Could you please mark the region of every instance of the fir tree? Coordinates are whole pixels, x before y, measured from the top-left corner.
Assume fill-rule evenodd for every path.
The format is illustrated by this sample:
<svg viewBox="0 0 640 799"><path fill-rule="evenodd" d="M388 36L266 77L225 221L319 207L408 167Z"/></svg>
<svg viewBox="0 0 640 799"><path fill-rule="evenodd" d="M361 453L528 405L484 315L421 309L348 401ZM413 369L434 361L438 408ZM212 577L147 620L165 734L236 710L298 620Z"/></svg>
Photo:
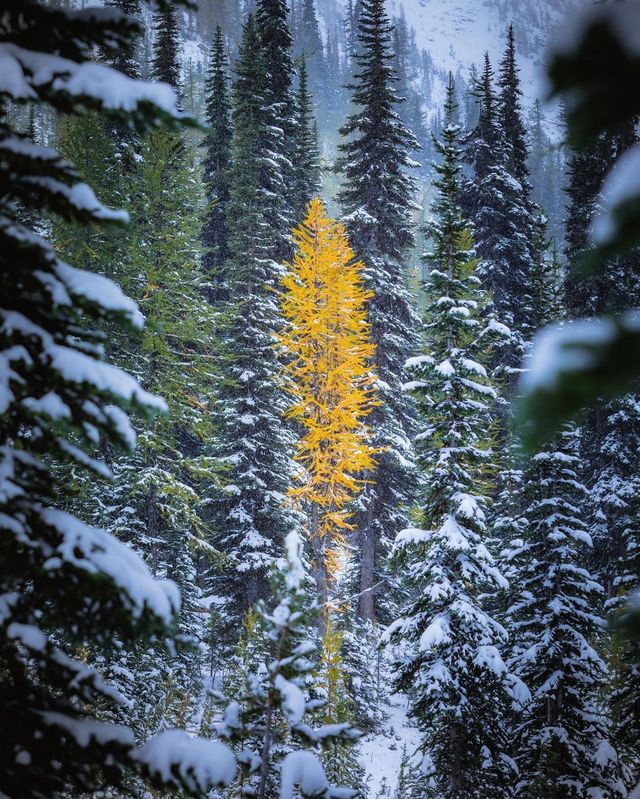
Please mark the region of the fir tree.
<svg viewBox="0 0 640 799"><path fill-rule="evenodd" d="M211 54L211 62L206 84L206 118L209 130L202 143L205 151L202 168L206 195L207 207L202 229L201 239L204 248L203 265L214 285L210 296L215 302L223 298L225 280L224 267L229 257L227 209L230 193L231 146L232 132L227 70L228 65L221 27L217 27Z"/></svg>
<svg viewBox="0 0 640 799"><path fill-rule="evenodd" d="M301 10L297 30L294 29L294 43L296 55L304 57L307 63L310 87L314 96L319 97L326 93L328 87L326 82L327 76L327 67L324 55L324 50L314 0L300 0Z"/></svg>
<svg viewBox="0 0 640 799"><path fill-rule="evenodd" d="M0 754L0 793L10 798L71 795L105 789L135 772L147 773L157 786L164 785L194 793L232 781L235 762L227 747L202 744L191 748L187 734L172 730L138 748L128 727L116 726L95 717L123 700L91 664L83 662L82 652L106 653L113 647L129 647L139 636L148 640L170 632L180 599L174 584L154 582L142 559L103 530L89 526L61 508L71 499L65 462L98 478L110 473L104 462L95 456L99 438L130 451L136 439L126 413L137 409L145 414L164 409L163 401L143 390L135 378L103 360L105 328L109 322L142 328L142 315L114 282L64 263L49 242L24 227L15 214L20 205L79 225L126 223L127 213L110 210L98 200L89 185L79 181L77 171L54 150L36 145L15 130L4 114L1 123L0 271L4 285L12 287L2 314L0 345L5 364L1 439L2 577L3 610L0 627L0 689L3 710L12 720ZM167 94L93 63L91 90L81 77L96 50L128 49L139 28L121 14L76 13L25 1L5 4L0 49L3 63L13 77L10 88L2 84L2 104L29 99L63 113L89 110L131 123L141 133L176 115L175 104ZM207 773L193 774L194 750L205 745L211 766ZM31 68L34 62L58 75L45 89Z"/></svg>
<svg viewBox="0 0 640 799"><path fill-rule="evenodd" d="M115 69L131 78L141 78L139 63L136 54L136 49L137 39L134 38L125 46L120 47L112 56L111 64ZM108 0L107 5L111 6L118 9L130 19L138 22L140 15L140 0Z"/></svg>
<svg viewBox="0 0 640 799"><path fill-rule="evenodd" d="M287 0L257 0L256 23L262 54L265 83L263 91L262 106L266 124L271 126L269 157L277 164L277 170L272 172L273 183L271 200L266 209L268 223L272 229L272 236L279 236L273 257L280 261L290 256L291 248L289 233L293 226L294 186L294 159L296 124L295 117L295 103L293 83L294 69L291 51L293 42L288 23Z"/></svg>
<svg viewBox="0 0 640 799"><path fill-rule="evenodd" d="M519 768L516 796L577 799L587 795L613 797L626 795L616 754L610 742L610 728L603 713L600 696L607 682L607 668L593 646L603 623L597 614L602 588L584 566L583 549L592 543L582 516L588 500L587 489L579 482L576 431L568 428L561 433L557 442L534 455L527 470L523 495L525 523L523 538L514 542L511 558L516 570L514 578L518 594L508 614L509 627L514 637L515 655L511 665L531 690L531 698L517 722L517 737L514 749Z"/></svg>
<svg viewBox="0 0 640 799"><path fill-rule="evenodd" d="M498 82L500 103L500 120L502 132L507 146L507 168L510 174L519 182L527 198L530 191L529 179L527 133L522 117L522 110L520 102L521 91L520 86L519 69L516 62L515 36L513 26L510 24L507 35L507 46L501 63Z"/></svg>
<svg viewBox="0 0 640 799"><path fill-rule="evenodd" d="M157 12L154 19L155 26L154 35L153 57L151 67L152 74L154 79L168 84L178 91L180 87L179 36L178 11L176 7L170 4Z"/></svg>
<svg viewBox="0 0 640 799"><path fill-rule="evenodd" d="M484 67L478 84L479 118L478 124L467 140L467 156L474 167L474 175L464 185L464 202L473 226L477 254L480 259L479 272L485 286L491 292L492 304L490 311L499 322L509 327L510 335L501 337L494 349L491 364L496 371L496 377L511 388L519 371L526 339L531 334L530 319L531 300L530 295L531 271L533 267L531 213L521 184L509 174L510 144L506 141L501 125L500 105L493 89L493 73L488 55L485 55Z"/></svg>
<svg viewBox="0 0 640 799"><path fill-rule="evenodd" d="M435 796L451 799L505 795L513 775L508 758L505 725L509 700L517 684L508 673L500 651L506 643L506 633L482 605L482 594L507 586L488 549L486 474L491 470L490 428L496 395L482 360L487 347L487 332L481 322L485 297L474 269L476 263L459 204L461 163L460 130L453 122L455 108L453 79L450 75L445 110L445 128L437 148L442 160L437 166L435 217L432 227L433 252L427 257L431 266L427 286L430 303L425 316L427 353L409 360L413 379L409 385L416 397L421 423L417 444L423 479L420 513L421 529L405 529L396 540L397 556L406 570L412 598L386 634L395 645L395 688L408 694L410 711L423 735L422 748Z"/></svg>
<svg viewBox="0 0 640 799"><path fill-rule="evenodd" d="M320 189L321 177L320 156L318 146L317 129L313 115L312 99L308 89L306 61L304 55L300 61L295 113L296 129L294 147L294 177L293 210L294 218L298 223L303 219L307 205Z"/></svg>
<svg viewBox="0 0 640 799"><path fill-rule="evenodd" d="M275 259L282 250L282 230L271 225L274 191L280 191L282 175L272 156L275 148L271 137L280 135L273 127L265 99L270 95L265 53L255 19L250 15L245 26L232 94L233 115L232 164L228 210L230 262L227 281L229 298L225 323L221 331L227 360L226 379L219 392L221 429L217 437L219 454L228 465L226 491L212 503L216 545L227 557L226 567L210 587L210 592L225 597L229 610L219 634L230 643L234 643L235 630L248 609L268 594L270 566L292 525L291 514L283 507L292 472L293 438L281 420L288 402L276 383L281 369L273 343L280 323L275 291L283 269Z"/></svg>
<svg viewBox="0 0 640 799"><path fill-rule="evenodd" d="M389 544L406 524L405 508L410 499L414 484L411 441L412 407L402 390L404 362L415 346L414 331L418 326L405 283L403 259L413 243L411 216L415 183L406 171L411 165L407 152L417 146L414 137L401 123L395 110L399 100L393 88L394 74L390 44L392 28L385 13L383 0L365 0L359 15L359 50L356 60L359 68L351 88L355 110L340 132L348 139L341 144L344 185L339 195L352 247L365 264L364 278L368 289L373 292L369 313L373 341L376 346L375 366L379 380L380 405L371 416L374 446L382 451L358 506L356 542L361 563L359 612L362 618L372 621L377 617L377 593L371 589L380 581Z"/></svg>

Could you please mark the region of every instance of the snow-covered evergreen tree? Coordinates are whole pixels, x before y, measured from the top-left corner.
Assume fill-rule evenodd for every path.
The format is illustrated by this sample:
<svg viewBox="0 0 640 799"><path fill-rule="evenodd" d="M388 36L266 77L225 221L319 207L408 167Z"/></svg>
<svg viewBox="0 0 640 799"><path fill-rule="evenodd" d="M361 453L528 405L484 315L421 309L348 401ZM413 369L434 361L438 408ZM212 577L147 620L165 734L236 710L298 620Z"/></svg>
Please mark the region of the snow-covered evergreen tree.
<svg viewBox="0 0 640 799"><path fill-rule="evenodd" d="M638 501L640 462L640 430L637 394L630 394L609 402L601 402L585 412L581 421L580 454L584 467L584 481L589 491L590 501L583 511L593 543L589 566L605 589L603 610L607 615L619 612L626 594L640 583L637 536L640 513ZM584 259L590 249L589 230L598 213L601 189L606 173L637 140L634 126L628 125L619 131L601 134L591 145L573 150L569 163L569 203L566 221L566 248L567 266L564 293L568 312L575 316L590 316L597 313L619 313L640 303L639 254L637 250L611 259L596 269L584 269ZM613 693L611 697L618 746L633 768L638 769L634 740L639 726L640 698L635 688L638 661L635 643L615 632L605 645L609 660Z"/></svg>
<svg viewBox="0 0 640 799"><path fill-rule="evenodd" d="M274 346L279 320L277 296L275 292L283 269L277 260L283 249L283 220L274 228L274 192L281 192L283 179L279 161L272 158L283 130L274 130L268 98L272 97L265 52L255 18L250 15L245 26L232 94L233 117L232 162L228 211L230 266L227 273L226 321L221 333L225 347L226 375L219 392L222 426L218 436L218 451L227 467L225 492L212 505L215 542L226 558L226 566L207 591L225 598L228 610L219 634L233 646L241 622L247 610L269 593L269 569L292 525L291 513L284 508L292 474L293 437L283 424L283 415L288 403L277 383L280 367Z"/></svg>
<svg viewBox="0 0 640 799"><path fill-rule="evenodd" d="M180 49L178 14L178 8L168 3L164 8L158 10L154 18L154 43L151 70L154 79L168 84L178 91L180 87L180 63L179 59Z"/></svg>
<svg viewBox="0 0 640 799"><path fill-rule="evenodd" d="M324 770L318 758L317 750L331 748L338 742L347 747L359 738L359 734L348 721L330 715L332 722L313 727L305 721L305 713L330 706L326 699L310 699L308 687L311 673L319 669L311 658L316 648L310 636L316 629L313 616L321 610L315 604L309 605L308 586L302 554L302 543L296 531L286 536L285 549L286 559L275 561L273 571L273 604L259 601L252 621L258 628L251 634L261 639L266 662L259 658L249 662L232 700L226 707L220 722L213 725L218 737L229 742L237 750L240 769L237 787L244 795L253 795L260 799L278 796L291 799L296 786L301 795L340 799L352 799L358 790L339 790L330 780L350 776L345 769Z"/></svg>
<svg viewBox="0 0 640 799"><path fill-rule="evenodd" d="M279 261L289 257L291 250L289 232L293 226L294 190L294 161L296 130L294 84L294 67L291 53L293 41L288 22L287 0L256 0L255 22L261 46L264 84L262 88L261 112L265 119L265 125L269 128L268 157L274 161L275 169L266 170L264 176L265 188L271 191L270 200L264 210L276 248L272 257Z"/></svg>
<svg viewBox="0 0 640 799"><path fill-rule="evenodd" d="M603 625L598 610L603 590L584 566L584 549L592 544L583 516L589 493L580 481L576 430L566 427L555 442L531 457L523 492L525 525L522 539L515 539L511 553L517 596L508 613L509 628L513 636L514 656L510 665L529 688L532 697L516 723L517 736L514 749L519 767L516 795L522 797L564 797L571 799L587 796L617 797L626 795L617 756L610 740L611 732L601 701L607 682L607 668L594 647Z"/></svg>
<svg viewBox="0 0 640 799"><path fill-rule="evenodd" d="M406 507L411 499L415 478L411 443L412 413L411 401L402 392L404 360L414 351L417 321L405 283L404 259L413 242L411 222L415 184L407 171L412 165L407 152L416 147L415 139L400 121L395 107L400 101L395 92L391 44L392 29L385 11L383 0L364 0L358 16L358 66L351 89L355 110L341 130L346 139L341 145L344 184L339 196L350 241L357 255L365 264L364 278L373 295L369 310L373 341L376 346L375 368L378 376L379 406L372 414L373 444L382 450L377 467L370 477L371 481L358 503L356 544L361 564L359 612L363 619L373 621L378 616L379 592L370 590L383 576L384 564L390 543L407 522Z"/></svg>
<svg viewBox="0 0 640 799"><path fill-rule="evenodd" d="M110 470L95 454L100 439L129 451L136 439L126 413L134 409L146 413L164 410L164 401L142 389L134 377L104 361L105 327L118 322L140 330L144 317L114 282L64 263L56 248L18 221L18 206L84 225L126 223L128 215L105 207L71 165L52 148L40 146L16 131L4 113L0 125L0 180L5 188L0 203L0 269L4 286L10 287L1 316L2 399L0 508L1 542L0 701L11 726L5 726L0 761L0 792L11 799L88 793L116 784L136 771L148 774L154 783L196 793L232 781L236 766L228 747L201 742L191 747L185 733L170 731L139 748L130 729L95 718L124 701L92 666L98 653L169 633L181 599L173 583L155 582L141 558L102 529L89 526L63 508L70 500L69 472L60 468L64 462L103 479ZM128 50L139 27L116 9L69 11L23 0L4 5L0 39L0 101L46 104L60 113L91 110L144 131L178 115L170 87L137 82L106 66L89 62L96 51Z"/></svg>
<svg viewBox="0 0 640 799"><path fill-rule="evenodd" d="M497 342L492 355L492 367L497 370L496 376L510 388L513 384L522 359L526 337L530 334L528 319L530 311L530 275L533 264L531 239L532 232L530 213L521 184L508 172L511 148L501 124L500 104L493 88L493 72L488 55L485 55L484 67L478 84L479 121L467 141L467 156L473 165L474 173L472 178L465 182L464 199L473 227L477 254L480 259L479 274L486 289L490 291L492 303L491 311L500 322L509 328L510 334ZM517 95L517 87L509 90Z"/></svg>
<svg viewBox="0 0 640 799"><path fill-rule="evenodd" d="M497 393L488 376L486 358L488 332L482 317L486 296L475 273L476 260L459 204L461 162L460 128L453 122L455 109L454 85L450 75L445 108L445 127L437 149L441 157L436 176L437 197L430 231L433 244L426 287L430 301L425 317L425 354L409 359L412 379L408 385L417 400L420 422L417 447L423 477L419 520L422 527L403 530L396 542L396 557L406 572L411 591L409 603L384 635L394 644L395 687L409 696L409 708L422 733L422 750L432 795L449 799L506 795L514 774L507 752L506 724L510 698L519 685L508 673L501 652L506 643L506 632L482 605L483 593L507 586L487 546L487 475L492 469L491 424Z"/></svg>

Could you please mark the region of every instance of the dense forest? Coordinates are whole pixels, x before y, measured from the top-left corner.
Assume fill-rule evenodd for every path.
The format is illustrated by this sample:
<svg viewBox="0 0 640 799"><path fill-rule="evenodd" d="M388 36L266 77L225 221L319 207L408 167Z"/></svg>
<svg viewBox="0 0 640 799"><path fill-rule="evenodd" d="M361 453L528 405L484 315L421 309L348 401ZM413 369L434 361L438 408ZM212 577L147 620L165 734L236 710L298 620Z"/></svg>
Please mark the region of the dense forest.
<svg viewBox="0 0 640 799"><path fill-rule="evenodd" d="M640 795L640 91L640 5L604 2L573 11L543 43L546 83L537 97L522 81L521 38L528 55L538 40L526 15L511 21L501 3L502 43L467 69L439 65L398 4L377 0L108 0L3 0L0 7L0 758L0 799L195 797L277 799L638 799Z"/></svg>

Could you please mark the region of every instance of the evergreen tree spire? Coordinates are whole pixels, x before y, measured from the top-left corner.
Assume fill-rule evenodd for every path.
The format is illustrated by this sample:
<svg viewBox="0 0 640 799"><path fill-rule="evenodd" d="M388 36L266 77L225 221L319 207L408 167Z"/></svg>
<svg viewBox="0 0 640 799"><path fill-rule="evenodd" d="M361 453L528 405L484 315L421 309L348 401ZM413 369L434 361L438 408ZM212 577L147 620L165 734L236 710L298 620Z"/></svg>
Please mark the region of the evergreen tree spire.
<svg viewBox="0 0 640 799"><path fill-rule="evenodd" d="M291 255L290 231L293 226L294 187L295 113L295 103L293 86L294 68L291 52L293 41L288 22L287 0L256 0L256 25L263 54L263 62L266 81L263 98L265 112L274 131L280 131L279 136L271 135L270 156L277 164L279 175L278 184L272 186L273 196L271 206L268 210L269 223L274 233L280 236L273 257L280 262Z"/></svg>
<svg viewBox="0 0 640 799"><path fill-rule="evenodd" d="M114 55L111 62L113 67L127 76L136 79L141 77L139 63L136 57L136 39L133 39L125 46L120 47ZM121 11L131 20L138 21L141 13L140 0L107 0L107 5L116 8Z"/></svg>
<svg viewBox="0 0 640 799"><path fill-rule="evenodd" d="M204 248L203 264L214 284L212 299L221 300L225 281L223 268L229 258L227 208L230 196L231 144L232 135L231 113L228 83L228 63L222 31L218 25L215 35L211 55L211 63L205 86L206 96L206 118L209 130L203 141L205 156L203 160L203 180L206 191L207 209L200 237Z"/></svg>
<svg viewBox="0 0 640 799"><path fill-rule="evenodd" d="M372 620L377 616L375 593L370 590L379 580L388 545L406 524L405 507L410 501L413 483L411 435L412 423L411 403L403 392L403 365L416 343L415 331L418 324L406 287L403 260L413 243L411 224L415 183L406 170L412 166L407 152L418 147L414 138L401 122L395 109L399 101L393 88L394 78L391 45L392 27L384 10L384 0L364 0L359 17L359 51L356 59L358 66L351 88L355 110L341 130L346 139L340 146L344 185L339 195L351 243L356 253L365 263L364 279L373 296L370 305L370 319L376 352L375 366L380 380L380 406L373 412L371 421L375 447L382 450L378 466L371 475L371 483L363 493L357 517L358 539L361 563L359 613L364 618Z"/></svg>
<svg viewBox="0 0 640 799"><path fill-rule="evenodd" d="M174 5L170 3L154 15L154 37L152 64L152 74L154 79L168 84L178 92L180 87L179 36L178 11Z"/></svg>
<svg viewBox="0 0 640 799"><path fill-rule="evenodd" d="M295 118L296 124L294 158L293 162L295 182L294 198L294 219L299 222L303 218L307 204L319 192L321 181L320 155L318 149L317 130L313 114L312 100L308 88L308 77L306 60L303 54L300 63L298 73L299 79L296 97Z"/></svg>
<svg viewBox="0 0 640 799"><path fill-rule="evenodd" d="M397 562L407 572L411 599L387 633L398 648L394 664L396 689L408 693L410 711L421 731L426 793L446 799L506 796L513 775L509 767L505 729L509 699L518 683L509 676L501 654L507 634L485 609L482 598L489 591L507 586L488 549L486 474L494 467L489 431L497 393L488 376L485 362L488 330L480 323L486 297L476 275L472 242L459 205L461 162L460 128L455 123L454 79L449 75L442 140L435 143L441 160L436 167L434 218L430 226L433 249L426 258L431 268L426 286L430 303L425 315L426 353L410 359L411 387L418 404L420 429L417 444L423 479L420 501L420 529L403 530L396 541Z"/></svg>
<svg viewBox="0 0 640 799"><path fill-rule="evenodd" d="M520 100L521 95L519 71L516 60L516 50L514 29L512 24L508 27L506 48L501 62L498 83L500 91L500 120L505 141L507 145L507 169L514 178L519 181L527 199L530 193L528 161L527 131L522 118L522 110Z"/></svg>
<svg viewBox="0 0 640 799"><path fill-rule="evenodd" d="M474 168L473 177L464 182L464 201L473 225L477 254L481 260L477 271L492 296L492 307L488 310L501 323L508 327L510 334L497 342L492 355L492 365L496 372L496 377L512 390L520 370L526 339L530 335L531 287L531 274L533 263L531 210L522 186L509 172L509 145L506 141L501 121L502 104L496 96L493 87L493 69L486 53L477 91L479 106L478 124L467 139L467 156Z"/></svg>
<svg viewBox="0 0 640 799"><path fill-rule="evenodd" d="M596 612L604 590L585 567L584 549L592 544L584 518L589 499L587 490L580 480L576 430L567 426L555 442L533 456L526 470L521 498L524 520L509 557L517 596L506 617L514 639L511 666L529 688L532 696L517 722L514 752L520 771L515 794L519 797L581 797L587 795L618 797L626 796L617 755L611 744L611 726L604 713L601 698L607 684L607 668L594 647L602 621Z"/></svg>

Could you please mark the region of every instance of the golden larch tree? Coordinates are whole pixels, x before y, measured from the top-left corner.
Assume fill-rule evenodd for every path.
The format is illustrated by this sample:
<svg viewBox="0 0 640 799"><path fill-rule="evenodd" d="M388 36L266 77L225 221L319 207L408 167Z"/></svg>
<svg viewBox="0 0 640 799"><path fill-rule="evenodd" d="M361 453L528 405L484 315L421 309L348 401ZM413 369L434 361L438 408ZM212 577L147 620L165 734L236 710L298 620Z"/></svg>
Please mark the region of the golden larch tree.
<svg viewBox="0 0 640 799"><path fill-rule="evenodd" d="M281 310L286 324L278 339L288 357L284 371L286 387L292 398L287 416L299 424L301 431L295 458L301 467L298 484L289 491L308 514L315 576L324 601L328 598L328 581L334 575L345 545L345 531L350 529L348 506L363 485L363 474L373 468L375 451L368 443L370 438L366 419L376 401L371 363L374 353L367 316L367 302L371 294L364 289L361 273L364 265L354 257L344 226L329 218L321 200L317 198L308 203L306 219L293 232L295 254L282 280Z"/></svg>

